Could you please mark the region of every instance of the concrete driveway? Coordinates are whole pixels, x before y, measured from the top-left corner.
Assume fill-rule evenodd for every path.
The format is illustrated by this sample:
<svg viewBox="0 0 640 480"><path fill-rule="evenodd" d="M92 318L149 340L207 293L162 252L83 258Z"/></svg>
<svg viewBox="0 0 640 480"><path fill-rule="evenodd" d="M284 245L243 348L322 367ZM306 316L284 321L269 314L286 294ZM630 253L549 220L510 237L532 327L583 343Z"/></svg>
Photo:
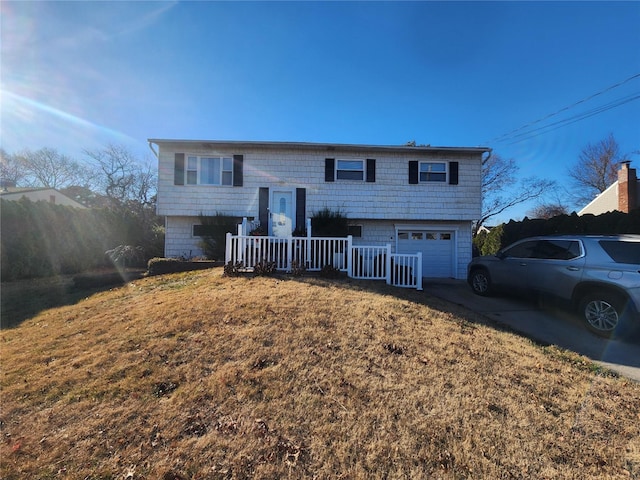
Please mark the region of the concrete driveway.
<svg viewBox="0 0 640 480"><path fill-rule="evenodd" d="M551 306L539 305L535 302L506 296L482 297L475 295L465 281L445 279L424 279L424 291L434 296L465 307L513 329L536 341L545 344L552 344L585 356L597 363L628 378L640 382L640 343L637 334L635 338L623 341L616 339L604 339L590 332L582 325L577 317L569 312Z"/></svg>

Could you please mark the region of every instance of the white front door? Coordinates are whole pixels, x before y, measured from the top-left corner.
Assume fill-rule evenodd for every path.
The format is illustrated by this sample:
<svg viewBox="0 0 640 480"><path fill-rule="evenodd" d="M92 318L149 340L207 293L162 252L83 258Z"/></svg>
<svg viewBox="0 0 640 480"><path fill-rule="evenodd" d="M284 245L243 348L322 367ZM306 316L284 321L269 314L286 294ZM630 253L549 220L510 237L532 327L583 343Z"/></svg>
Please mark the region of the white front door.
<svg viewBox="0 0 640 480"><path fill-rule="evenodd" d="M270 221L271 235L278 237L286 237L291 236L293 229L293 192L290 190L273 190L271 198L270 215Z"/></svg>

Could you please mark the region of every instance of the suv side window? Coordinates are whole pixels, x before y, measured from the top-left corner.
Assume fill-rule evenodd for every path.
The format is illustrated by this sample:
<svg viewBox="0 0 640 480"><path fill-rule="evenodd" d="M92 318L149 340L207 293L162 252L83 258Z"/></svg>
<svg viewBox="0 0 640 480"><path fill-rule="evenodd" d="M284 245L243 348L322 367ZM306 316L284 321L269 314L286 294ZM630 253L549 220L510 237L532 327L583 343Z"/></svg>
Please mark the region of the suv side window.
<svg viewBox="0 0 640 480"><path fill-rule="evenodd" d="M535 258L546 259L569 260L580 256L580 247L579 242L567 240L540 240L536 247Z"/></svg>
<svg viewBox="0 0 640 480"><path fill-rule="evenodd" d="M568 250L568 255L569 255L567 259L571 259L579 257L582 255L582 251L581 247L580 242L576 241L571 241Z"/></svg>
<svg viewBox="0 0 640 480"><path fill-rule="evenodd" d="M617 263L640 264L640 242L628 242L609 240L601 240L599 243L605 252Z"/></svg>
<svg viewBox="0 0 640 480"><path fill-rule="evenodd" d="M538 241L533 240L531 241L526 241L516 245L504 251L502 257L528 258L535 258L536 244L537 246Z"/></svg>

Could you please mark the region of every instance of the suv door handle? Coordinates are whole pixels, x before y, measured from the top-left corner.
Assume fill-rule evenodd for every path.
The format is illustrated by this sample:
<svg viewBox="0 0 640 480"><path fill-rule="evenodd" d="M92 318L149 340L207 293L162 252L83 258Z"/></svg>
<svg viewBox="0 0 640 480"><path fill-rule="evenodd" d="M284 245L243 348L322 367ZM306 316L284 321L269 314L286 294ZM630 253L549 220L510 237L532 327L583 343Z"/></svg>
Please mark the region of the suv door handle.
<svg viewBox="0 0 640 480"><path fill-rule="evenodd" d="M577 267L571 266L566 267L567 270L572 271L577 271L581 270Z"/></svg>

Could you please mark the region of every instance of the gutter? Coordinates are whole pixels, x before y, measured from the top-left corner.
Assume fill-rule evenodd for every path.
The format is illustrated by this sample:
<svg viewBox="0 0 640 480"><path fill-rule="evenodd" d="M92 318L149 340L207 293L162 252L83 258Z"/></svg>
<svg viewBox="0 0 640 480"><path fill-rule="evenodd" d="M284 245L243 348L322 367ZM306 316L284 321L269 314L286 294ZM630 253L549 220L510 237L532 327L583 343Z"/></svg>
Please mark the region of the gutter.
<svg viewBox="0 0 640 480"><path fill-rule="evenodd" d="M178 145L184 147L191 147L207 149L224 148L244 148L279 149L285 148L309 151L334 151L365 152L373 151L380 152L449 152L484 153L492 151L487 147L458 147L432 146L416 147L401 145L334 144L324 143L300 142L247 141L195 140L165 139L159 139L149 138L148 142L158 145L163 144Z"/></svg>

